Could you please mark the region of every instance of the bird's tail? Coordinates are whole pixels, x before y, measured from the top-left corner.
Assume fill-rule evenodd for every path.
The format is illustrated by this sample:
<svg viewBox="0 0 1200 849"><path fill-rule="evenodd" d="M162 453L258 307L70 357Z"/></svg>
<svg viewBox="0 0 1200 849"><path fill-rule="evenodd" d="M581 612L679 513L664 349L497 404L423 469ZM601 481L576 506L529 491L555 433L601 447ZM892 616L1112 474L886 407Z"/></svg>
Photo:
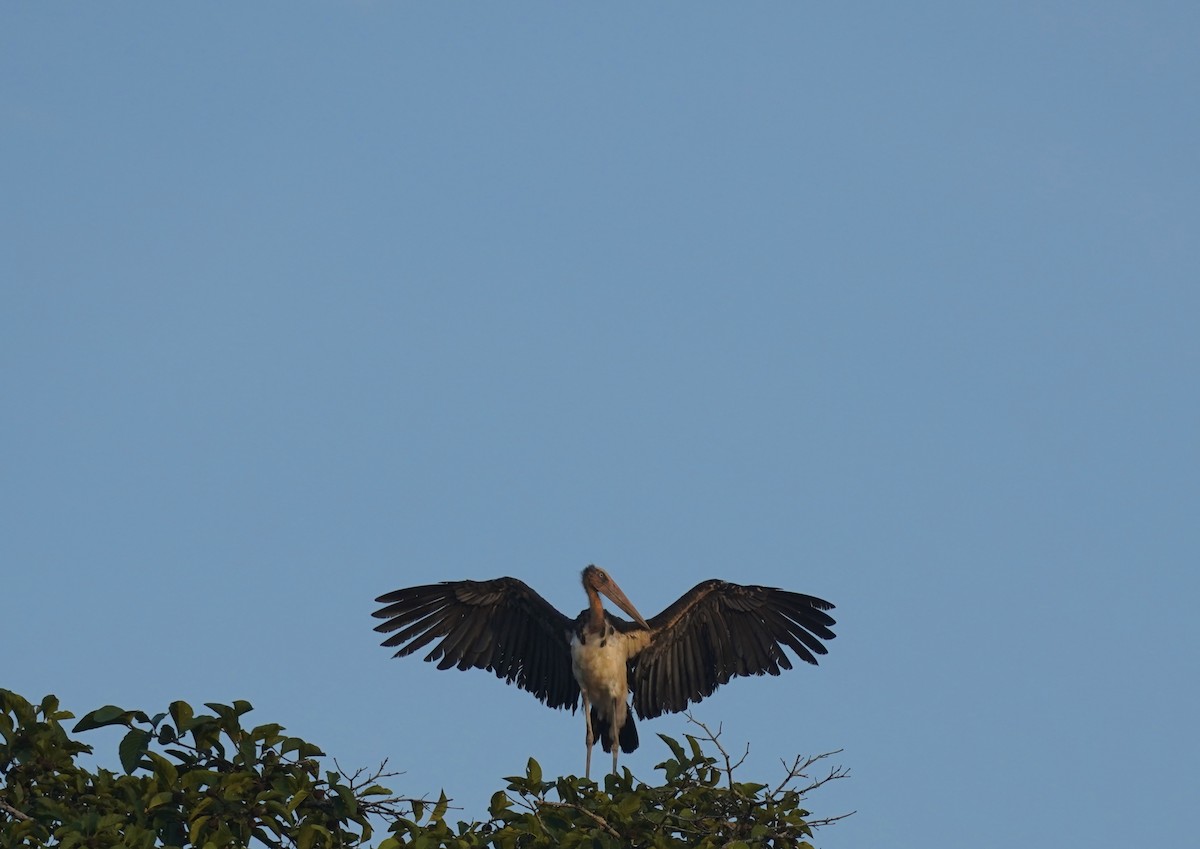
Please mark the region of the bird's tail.
<svg viewBox="0 0 1200 849"><path fill-rule="evenodd" d="M634 716L632 709L627 709L624 723L619 730L618 743L622 752L630 753L638 749L639 741ZM603 750L611 753L613 745L613 717L600 715L594 704L590 710L593 729L598 732Z"/></svg>

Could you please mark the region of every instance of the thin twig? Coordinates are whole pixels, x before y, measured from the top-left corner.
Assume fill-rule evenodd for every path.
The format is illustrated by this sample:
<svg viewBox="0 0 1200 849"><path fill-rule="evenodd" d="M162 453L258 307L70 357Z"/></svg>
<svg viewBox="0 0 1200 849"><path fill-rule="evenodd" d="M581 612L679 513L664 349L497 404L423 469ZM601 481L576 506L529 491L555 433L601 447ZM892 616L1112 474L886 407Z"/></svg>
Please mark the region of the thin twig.
<svg viewBox="0 0 1200 849"><path fill-rule="evenodd" d="M781 763L785 771L785 776L772 792L772 796L777 795L797 778L808 778L807 771L810 767L833 755L841 753L843 749L833 751L813 756L796 756L790 766L787 762L781 759ZM830 769L830 773L827 777L814 781L807 786L795 791L802 797L829 781L849 776L849 769L838 766Z"/></svg>
<svg viewBox="0 0 1200 849"><path fill-rule="evenodd" d="M796 791L803 797L816 789L831 781L841 779L850 776L850 769L840 767L832 767L827 775L823 778L814 780L808 785Z"/></svg>
<svg viewBox="0 0 1200 849"><path fill-rule="evenodd" d="M855 814L856 810L842 814L818 819L810 819L806 820L809 826L814 829L834 824Z"/></svg>
<svg viewBox="0 0 1200 849"><path fill-rule="evenodd" d="M719 724L715 733L703 722L699 720L689 711L685 715L688 721L696 725L704 731L707 736L703 738L714 745L725 761L725 771L730 790L734 790L733 773L745 760L749 753L749 743L747 743L745 754L734 764L729 754L719 739L723 731L723 723Z"/></svg>
<svg viewBox="0 0 1200 849"><path fill-rule="evenodd" d="M349 775L344 772L335 757L334 766L343 777L361 807L368 813L385 816L401 816L402 812L398 806L416 803L428 807L435 807L439 802L430 801L426 795L419 798L394 795L379 799L369 799L362 796L362 791L384 780L405 774L403 771L387 771L388 759L384 759L374 771L370 771L366 768L359 768ZM447 805L447 809L462 810L462 807Z"/></svg>

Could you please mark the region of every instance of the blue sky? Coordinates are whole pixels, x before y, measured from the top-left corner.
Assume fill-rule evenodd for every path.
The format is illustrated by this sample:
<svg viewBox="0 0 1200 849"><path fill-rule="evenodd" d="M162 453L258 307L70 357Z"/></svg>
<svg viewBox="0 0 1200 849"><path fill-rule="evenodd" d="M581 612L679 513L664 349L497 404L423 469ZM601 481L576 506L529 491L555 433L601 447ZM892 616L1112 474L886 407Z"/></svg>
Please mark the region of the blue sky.
<svg viewBox="0 0 1200 849"><path fill-rule="evenodd" d="M729 684L696 711L750 751L745 779L778 777L778 758L839 748L853 776L812 798L816 813L860 812L819 838L820 846L1182 846L1194 836L1200 540L1200 167L1200 12L1184 3L888 4L441 4L354 3L3 5L0 9L0 383L2 685L35 699L51 691L79 713L109 702L156 712L172 700L252 702L261 721L279 721L352 766L390 758L404 794L448 791L472 818L531 754L553 773L581 771L583 723L485 675L390 659L370 628L374 596L416 582L517 575L571 614L583 607L577 572L591 561L607 567L647 616L709 576L786 587L835 601L839 635L821 667ZM642 724L643 749L623 761L646 780L666 751L652 735L686 730L673 716Z"/></svg>

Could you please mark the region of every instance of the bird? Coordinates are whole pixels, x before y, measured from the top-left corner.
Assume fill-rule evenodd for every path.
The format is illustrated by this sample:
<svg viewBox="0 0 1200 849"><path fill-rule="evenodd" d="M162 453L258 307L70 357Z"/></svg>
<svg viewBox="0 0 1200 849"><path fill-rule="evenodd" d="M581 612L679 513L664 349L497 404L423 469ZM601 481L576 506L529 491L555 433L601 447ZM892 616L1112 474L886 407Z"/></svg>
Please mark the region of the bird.
<svg viewBox="0 0 1200 849"><path fill-rule="evenodd" d="M424 660L442 669L484 669L528 692L550 708L576 710L581 702L586 725L585 778L590 778L592 751L596 739L612 757L612 772L617 773L618 749L630 754L639 746L633 711L643 720L685 710L736 676L776 674L793 667L785 648L813 666L828 651L823 642L834 639L832 603L816 597L765 586L739 584L717 579L703 580L659 614L646 620L604 568L589 564L580 575L589 606L573 619L557 609L517 577L450 581L400 589L379 596L373 616L383 620L374 630L390 635L381 643L403 658L433 644ZM633 620L622 619L605 610L600 597L604 595Z"/></svg>

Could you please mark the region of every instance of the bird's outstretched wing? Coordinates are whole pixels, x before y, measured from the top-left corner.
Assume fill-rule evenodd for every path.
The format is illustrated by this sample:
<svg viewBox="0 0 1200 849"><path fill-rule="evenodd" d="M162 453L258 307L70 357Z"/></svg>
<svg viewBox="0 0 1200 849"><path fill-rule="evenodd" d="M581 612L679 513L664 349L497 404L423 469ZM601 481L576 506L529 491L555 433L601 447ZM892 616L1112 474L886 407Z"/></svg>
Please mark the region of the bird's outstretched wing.
<svg viewBox="0 0 1200 849"><path fill-rule="evenodd" d="M822 599L774 588L708 580L697 585L663 612L649 620L652 635L642 651L630 661L630 682L635 710L642 719L685 710L690 703L700 701L735 676L775 674L792 666L784 647L791 649L800 659L813 664L828 650L821 641L834 639L834 619L825 612L835 606Z"/></svg>
<svg viewBox="0 0 1200 849"><path fill-rule="evenodd" d="M397 649L396 658L409 655L438 640L424 660L439 661L438 668L485 669L527 691L552 708L576 708L580 691L573 674L569 638L572 622L521 580L506 577L487 581L457 581L400 589L376 598L383 607L372 614L386 621L375 627L375 631L392 634L381 645Z"/></svg>

